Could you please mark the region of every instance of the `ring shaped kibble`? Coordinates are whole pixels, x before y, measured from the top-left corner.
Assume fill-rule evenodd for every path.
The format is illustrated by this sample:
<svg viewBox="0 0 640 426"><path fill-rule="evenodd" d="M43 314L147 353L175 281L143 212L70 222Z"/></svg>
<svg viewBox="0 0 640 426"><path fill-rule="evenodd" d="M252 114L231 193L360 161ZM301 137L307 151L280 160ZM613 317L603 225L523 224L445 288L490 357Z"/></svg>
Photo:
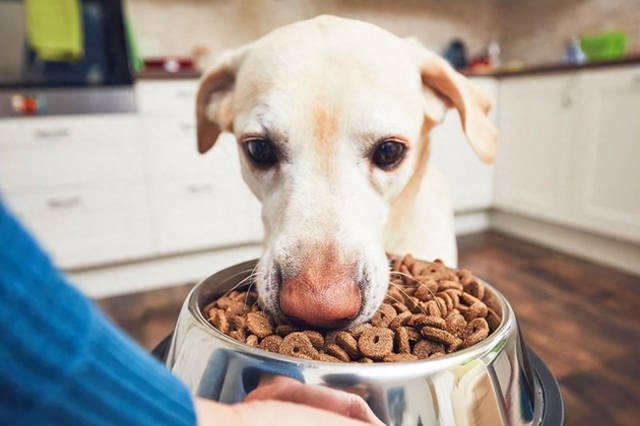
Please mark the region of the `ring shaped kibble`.
<svg viewBox="0 0 640 426"><path fill-rule="evenodd" d="M435 358L472 346L487 338L501 323L500 305L495 295L467 269L461 269L456 271L446 267L441 261L425 262L408 255L401 257L389 255L391 268L389 287L384 301L370 321L352 326L344 330L312 330L299 325L277 323L270 314L262 311L257 303L258 297L255 291L231 291L202 309L210 324L225 334L249 346L298 358L328 362L404 362Z"/></svg>
<svg viewBox="0 0 640 426"><path fill-rule="evenodd" d="M387 355L393 352L393 339L394 335L393 331L387 328L379 327L373 327L363 332L358 341L358 348L362 354L374 360L380 361Z"/></svg>

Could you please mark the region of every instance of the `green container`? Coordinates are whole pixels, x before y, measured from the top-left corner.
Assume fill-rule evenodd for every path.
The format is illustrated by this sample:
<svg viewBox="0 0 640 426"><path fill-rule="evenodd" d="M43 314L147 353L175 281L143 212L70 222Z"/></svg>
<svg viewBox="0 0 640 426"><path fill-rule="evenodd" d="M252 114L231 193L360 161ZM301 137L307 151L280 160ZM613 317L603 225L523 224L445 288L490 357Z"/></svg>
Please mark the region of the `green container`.
<svg viewBox="0 0 640 426"><path fill-rule="evenodd" d="M583 36L581 39L581 48L590 61L607 60L619 59L625 55L628 42L628 38L626 34L622 32L610 32Z"/></svg>

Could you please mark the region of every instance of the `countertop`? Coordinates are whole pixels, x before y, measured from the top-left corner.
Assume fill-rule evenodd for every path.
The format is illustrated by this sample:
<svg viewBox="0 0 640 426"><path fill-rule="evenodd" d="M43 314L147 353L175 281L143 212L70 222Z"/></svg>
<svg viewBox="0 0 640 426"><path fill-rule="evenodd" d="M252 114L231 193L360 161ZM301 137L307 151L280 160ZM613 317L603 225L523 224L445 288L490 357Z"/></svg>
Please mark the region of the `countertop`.
<svg viewBox="0 0 640 426"><path fill-rule="evenodd" d="M202 74L195 70L189 70L174 72L169 72L162 70L153 70L149 71L145 70L135 75L135 80L170 80L193 79L199 79Z"/></svg>
<svg viewBox="0 0 640 426"><path fill-rule="evenodd" d="M500 78L513 77L536 74L554 73L576 71L584 69L588 69L623 66L640 64L640 53L617 60L588 62L584 64L576 65L561 63L554 63L531 65L523 65L515 67L504 67L483 71L461 72L467 76L472 77L476 76L483 77L483 76ZM172 73L161 70L155 70L151 71L143 71L135 76L136 80L168 80L199 79L202 74L194 70L188 70Z"/></svg>
<svg viewBox="0 0 640 426"><path fill-rule="evenodd" d="M581 64L552 63L532 65L524 65L513 67L508 66L485 71L463 72L465 76L488 76L500 78L507 77L512 77L536 74L554 73L576 71L588 69L623 66L636 64L640 64L640 54L615 60L601 61L594 61Z"/></svg>

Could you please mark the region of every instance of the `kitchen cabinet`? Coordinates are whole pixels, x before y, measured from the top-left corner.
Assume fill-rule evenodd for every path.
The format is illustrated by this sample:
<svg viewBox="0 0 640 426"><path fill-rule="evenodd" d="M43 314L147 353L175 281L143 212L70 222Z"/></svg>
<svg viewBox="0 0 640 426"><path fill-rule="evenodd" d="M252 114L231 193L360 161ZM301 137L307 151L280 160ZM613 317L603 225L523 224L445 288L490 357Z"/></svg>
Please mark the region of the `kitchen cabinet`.
<svg viewBox="0 0 640 426"><path fill-rule="evenodd" d="M137 86L145 153L145 168L148 178L148 193L155 232L154 236L159 252L165 254L244 244L254 244L262 241L262 227L259 204L242 179L235 140L229 135L223 135L213 149L204 155L197 153L194 111L194 103L197 81L165 82L142 82Z"/></svg>
<svg viewBox="0 0 640 426"><path fill-rule="evenodd" d="M137 116L131 114L82 116L84 117L44 117L4 120L0 124L0 191L10 206L49 252L58 266L67 269L122 261L154 254L143 171L140 165L142 158Z"/></svg>
<svg viewBox="0 0 640 426"><path fill-rule="evenodd" d="M167 116L177 114L183 116L193 116L195 109L195 102L198 85L198 80L161 80L157 81L151 80L144 80L137 83L135 88L138 111L143 115Z"/></svg>
<svg viewBox="0 0 640 426"><path fill-rule="evenodd" d="M581 161L576 164L575 173L581 177L576 200L580 213L577 218L583 227L620 238L640 242L640 68L625 71L613 70L584 73L582 81L583 89L579 101L582 114L580 128L577 133L582 149Z"/></svg>
<svg viewBox="0 0 640 426"><path fill-rule="evenodd" d="M553 75L511 78L501 81L499 93L501 138L495 169L495 204L498 209L515 212L523 215L636 243L640 240L640 69L636 67L623 67L615 69L577 71Z"/></svg>
<svg viewBox="0 0 640 426"><path fill-rule="evenodd" d="M263 235L259 204L242 180L235 142L231 140L222 141L207 155L197 154L193 103L197 81L142 84L138 85L141 113L80 116L34 117L0 121L0 192L10 206L50 253L58 267L71 270L106 266L121 262L144 261L155 257L259 243ZM229 258L219 253L216 258Z"/></svg>
<svg viewBox="0 0 640 426"><path fill-rule="evenodd" d="M143 185L138 184L127 187L80 187L68 186L57 188L26 191L9 190L2 194L17 216L23 220L26 226L52 256L55 263L61 268L66 269L119 262L152 255L154 251L149 224L149 213L145 198L146 190Z"/></svg>
<svg viewBox="0 0 640 426"><path fill-rule="evenodd" d="M142 154L137 116L133 114L104 115L25 118L0 121L0 189L57 187L72 184L92 184L108 182L115 184L141 182L143 174L140 164Z"/></svg>
<svg viewBox="0 0 640 426"><path fill-rule="evenodd" d="M489 209L493 203L493 166L487 165L478 158L469 144L463 131L458 112L454 109L450 109L447 113L443 122L431 131L431 154L430 163L443 173L449 184L452 203L455 211L460 214ZM472 79L473 83L486 91L497 101L498 89L498 82L492 78L477 78ZM489 117L495 122L498 115L498 104L496 103Z"/></svg>

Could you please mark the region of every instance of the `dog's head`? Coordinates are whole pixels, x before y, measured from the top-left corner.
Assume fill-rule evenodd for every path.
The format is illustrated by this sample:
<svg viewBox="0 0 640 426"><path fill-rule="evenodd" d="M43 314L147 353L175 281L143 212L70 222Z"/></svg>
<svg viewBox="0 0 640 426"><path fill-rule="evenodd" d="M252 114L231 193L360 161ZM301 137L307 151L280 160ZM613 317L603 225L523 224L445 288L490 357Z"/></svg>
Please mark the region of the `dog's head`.
<svg viewBox="0 0 640 426"><path fill-rule="evenodd" d="M320 17L278 29L259 40L229 53L202 78L197 98L198 149L202 154L212 147L221 132L234 132L238 143L244 179L262 204L262 218L265 229L265 249L257 270L257 288L262 305L278 318L290 317L317 326L339 326L366 320L377 310L386 292L389 270L382 239L390 202L401 192L416 169L423 143L431 127L442 119L447 108L453 106L458 110L466 133L475 151L485 161L491 161L496 137L495 129L487 119L491 101L442 59L412 42L397 37L373 25L334 17Z"/></svg>

